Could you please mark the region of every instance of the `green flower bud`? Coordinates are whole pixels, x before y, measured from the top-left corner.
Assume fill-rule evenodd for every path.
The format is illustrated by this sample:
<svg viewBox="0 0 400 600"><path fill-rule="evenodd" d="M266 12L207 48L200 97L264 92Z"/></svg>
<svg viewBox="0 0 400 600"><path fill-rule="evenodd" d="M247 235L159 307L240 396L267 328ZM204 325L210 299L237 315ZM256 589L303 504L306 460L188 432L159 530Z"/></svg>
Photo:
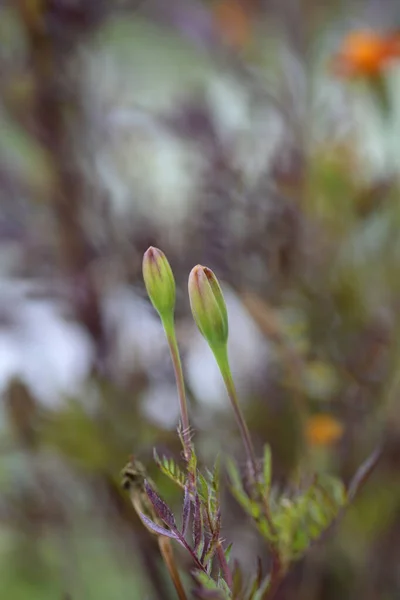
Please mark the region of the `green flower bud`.
<svg viewBox="0 0 400 600"><path fill-rule="evenodd" d="M159 314L162 321L173 319L175 303L175 282L172 270L168 261L164 253L157 248L151 247L144 253L142 269L144 281L148 295L154 307Z"/></svg>
<svg viewBox="0 0 400 600"><path fill-rule="evenodd" d="M200 331L212 349L218 346L226 345L228 337L228 319L226 307L221 288L215 275L211 269L198 265L191 270L188 287L191 308L194 319Z"/></svg>

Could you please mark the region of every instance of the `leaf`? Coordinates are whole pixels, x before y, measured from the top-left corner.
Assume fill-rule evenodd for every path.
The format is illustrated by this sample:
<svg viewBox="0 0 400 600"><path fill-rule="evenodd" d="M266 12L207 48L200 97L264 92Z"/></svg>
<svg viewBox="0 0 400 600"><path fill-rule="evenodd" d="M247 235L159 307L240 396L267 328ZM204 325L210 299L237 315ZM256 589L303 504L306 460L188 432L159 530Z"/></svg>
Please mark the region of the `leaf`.
<svg viewBox="0 0 400 600"><path fill-rule="evenodd" d="M222 577L219 577L218 582L218 587L224 591L226 595L227 598L231 598L232 596L232 594L227 583L226 582Z"/></svg>
<svg viewBox="0 0 400 600"><path fill-rule="evenodd" d="M194 550L196 553L200 546L203 536L203 522L202 515L200 498L198 494L196 494L195 501L194 511L193 528L193 532Z"/></svg>
<svg viewBox="0 0 400 600"><path fill-rule="evenodd" d="M263 472L263 483L266 489L266 493L264 490L264 494L269 492L271 486L272 474L272 461L271 450L269 445L265 445L264 449Z"/></svg>
<svg viewBox="0 0 400 600"><path fill-rule="evenodd" d="M227 600L231 597L225 591L221 589L218 585L210 576L205 573L201 572L197 572L193 575L195 579L200 586L200 590L196 590L196 594L198 598L210 599Z"/></svg>
<svg viewBox="0 0 400 600"><path fill-rule="evenodd" d="M179 538L174 531L162 527L154 522L148 517L142 513L139 513L140 518L143 522L145 526L155 534L171 538L180 541Z"/></svg>
<svg viewBox="0 0 400 600"><path fill-rule="evenodd" d="M235 560L235 562L232 574L233 578L232 594L234 598L239 598L242 596L243 584L243 574L241 569L238 563Z"/></svg>
<svg viewBox="0 0 400 600"><path fill-rule="evenodd" d="M264 597L270 586L271 579L270 576L271 575L267 575L261 584L261 585L255 594L252 600L263 600Z"/></svg>
<svg viewBox="0 0 400 600"><path fill-rule="evenodd" d="M182 535L185 536L187 532L190 520L191 512L191 503L190 494L187 486L186 485L185 490L183 507L182 518Z"/></svg>
<svg viewBox="0 0 400 600"><path fill-rule="evenodd" d="M201 590L194 590L193 594L195 598L197 598L201 600L227 600L228 597L225 596L221 590L209 590L203 589Z"/></svg>
<svg viewBox="0 0 400 600"><path fill-rule="evenodd" d="M345 486L340 479L327 474L319 475L318 480L319 485L328 493L336 507L341 507L346 503L347 499L347 495Z"/></svg>
<svg viewBox="0 0 400 600"><path fill-rule="evenodd" d="M200 559L200 561L205 567L209 561L206 559L209 550L212 539L213 538L208 537L204 539L204 541L202 553Z"/></svg>
<svg viewBox="0 0 400 600"><path fill-rule="evenodd" d="M263 509L257 501L250 498L244 490L241 478L236 464L232 461L228 459L227 466L228 471L231 481L231 491L234 497L247 513L247 514L253 518L260 533L270 541L274 540L271 533L270 528L266 519L263 515Z"/></svg>
<svg viewBox="0 0 400 600"><path fill-rule="evenodd" d="M219 503L220 481L220 462L219 458L217 458L214 465L213 471L208 473L210 482L211 490L209 490L209 496L208 503L209 511L214 520L216 520L219 509Z"/></svg>
<svg viewBox="0 0 400 600"><path fill-rule="evenodd" d="M203 475L199 472L197 476L198 490L198 492L203 503L207 505L209 497L209 485L207 481Z"/></svg>
<svg viewBox="0 0 400 600"><path fill-rule="evenodd" d="M211 538L208 540L207 547L204 551L203 549L203 554L202 563L206 565L210 563L211 562L213 558L219 543L220 543L219 536L219 530L215 531Z"/></svg>
<svg viewBox="0 0 400 600"><path fill-rule="evenodd" d="M341 481L333 477L325 476L317 476L311 486L304 492L292 499L282 497L279 502L279 508L274 517L279 534L280 547L288 560L294 560L301 557L312 541L320 537L331 524L346 501L346 496L344 487Z"/></svg>
<svg viewBox="0 0 400 600"><path fill-rule="evenodd" d="M262 566L260 557L258 557L257 562L257 571L250 584L248 591L246 595L246 600L253 600L254 596L260 587L261 586L262 578Z"/></svg>
<svg viewBox="0 0 400 600"><path fill-rule="evenodd" d="M232 460L228 459L227 464L227 468L228 472L231 482L231 490L233 494L236 499L243 507L247 511L251 510L251 501L249 497L244 490L241 477L237 466Z"/></svg>
<svg viewBox="0 0 400 600"><path fill-rule="evenodd" d="M195 452L193 448L192 449L192 450L189 462L187 468L189 473L193 474L195 476L197 469L197 457Z"/></svg>
<svg viewBox="0 0 400 600"><path fill-rule="evenodd" d="M173 482L183 489L185 489L186 483L186 475L175 462L172 458L169 459L164 456L160 458L155 449L153 452L155 461L161 472L171 479Z"/></svg>
<svg viewBox="0 0 400 600"><path fill-rule="evenodd" d="M233 546L233 543L230 543L224 551L226 561L227 561L228 564L229 562Z"/></svg>
<svg viewBox="0 0 400 600"><path fill-rule="evenodd" d="M177 531L177 527L174 516L171 510L150 485L146 480L144 483L146 492L149 499L153 506L157 516L173 530L176 532Z"/></svg>

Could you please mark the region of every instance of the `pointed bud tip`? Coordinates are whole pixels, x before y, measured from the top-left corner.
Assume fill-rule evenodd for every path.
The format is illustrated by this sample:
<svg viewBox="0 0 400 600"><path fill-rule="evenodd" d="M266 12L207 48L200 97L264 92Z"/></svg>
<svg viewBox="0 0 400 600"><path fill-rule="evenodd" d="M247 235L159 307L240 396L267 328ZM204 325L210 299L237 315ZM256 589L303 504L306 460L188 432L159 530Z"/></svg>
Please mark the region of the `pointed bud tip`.
<svg viewBox="0 0 400 600"><path fill-rule="evenodd" d="M216 344L225 344L228 336L228 323L226 307L222 292L217 279L212 270L201 265L196 265L192 270L189 276L188 288L190 301L193 317L200 331L212 348Z"/></svg>
<svg viewBox="0 0 400 600"><path fill-rule="evenodd" d="M154 307L159 314L162 320L173 318L175 303L175 282L171 267L164 253L156 247L150 246L144 254L142 268L144 281L148 295Z"/></svg>

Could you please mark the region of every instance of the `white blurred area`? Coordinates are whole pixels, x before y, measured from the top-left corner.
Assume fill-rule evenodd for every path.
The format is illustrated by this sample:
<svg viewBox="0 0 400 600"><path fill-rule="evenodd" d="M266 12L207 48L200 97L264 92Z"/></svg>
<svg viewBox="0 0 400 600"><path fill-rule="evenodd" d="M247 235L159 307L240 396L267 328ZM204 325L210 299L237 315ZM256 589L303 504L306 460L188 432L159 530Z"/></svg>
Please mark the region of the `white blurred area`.
<svg viewBox="0 0 400 600"><path fill-rule="evenodd" d="M174 429L179 419L179 405L168 348L159 319L150 304L137 297L133 291L120 288L107 303L108 322L113 324L114 336L114 344L113 357L115 361L116 375L122 382L135 367L144 370L149 380L149 385L141 401L144 415L159 426ZM257 377L264 377L270 363L271 355L269 346L239 299L230 289L224 289L229 318L232 325L229 338L229 352L232 370L239 394L247 392L251 385L256 385ZM213 408L218 411L231 410L222 379L210 349L192 321L188 319L177 327L185 375L187 383L199 402L207 407L207 415L213 414Z"/></svg>
<svg viewBox="0 0 400 600"><path fill-rule="evenodd" d="M82 92L85 99L85 112L89 125L88 148L92 157L91 176L104 191L112 208L111 215L122 229L133 228L144 218L179 235L179 229L192 212L198 199L198 193L203 185L207 159L196 137L180 136L167 125L168 116L179 117L187 102L196 98L207 110L219 143L224 147L232 167L241 177L246 186L253 187L264 177L284 133L284 121L274 105L257 101L238 75L228 72L225 64L218 65L214 58L173 33L139 19L110 29L99 47L96 43L81 56L78 63L82 72Z"/></svg>
<svg viewBox="0 0 400 600"><path fill-rule="evenodd" d="M49 300L39 296L41 285L21 280L1 279L0 284L0 393L4 394L12 378L18 378L27 385L39 402L48 407L55 407L63 403L64 398L81 392L93 361L94 353L91 341L82 328L76 323L66 318L65 306L56 301Z"/></svg>
<svg viewBox="0 0 400 600"><path fill-rule="evenodd" d="M2 280L0 286L0 312L2 319L0 330L0 393L4 393L13 378L18 377L28 386L39 403L50 408L60 406L70 397L82 397L94 358L94 349L88 336L79 325L66 317L65 306L54 300L45 300L39 297L40 286L21 281ZM168 348L158 316L148 301L141 298L129 286L120 286L104 297L103 316L107 331L111 333L110 364L113 378L122 384L126 383L133 372L145 372L150 384L140 402L145 416L159 426L174 429L179 419L179 406ZM229 290L224 290L230 321L235 324L231 328L229 347L232 369L239 392L247 390L261 371L264 377L269 360L268 346L238 298ZM189 321L179 328L185 332L181 344L187 382L199 401L207 406L208 410L230 410L223 383L211 352L194 324Z"/></svg>
<svg viewBox="0 0 400 600"><path fill-rule="evenodd" d="M197 97L205 104L219 141L224 146L231 168L239 174L244 191L253 189L268 173L277 152L290 142L303 144L309 155L317 154L333 142L347 146L357 162L357 172L369 182L399 170L400 142L400 107L396 101L400 87L400 70L397 65L386 73L389 97L393 108L391 119L386 119L370 90L365 86L335 77L329 69L329 62L346 31L334 29L317 41L314 60L307 67L281 42L274 48L279 60L274 57L274 50L267 43L268 61L252 68L255 88L245 84L239 74L175 33L137 18L131 22L111 24L100 40L96 40L77 61L83 77L81 83L89 131L86 149L92 157L91 176L106 196L111 208L110 215L122 233L135 230L144 219L177 235L195 208L204 179L207 158L195 139L180 136L166 125L165 118L179 113L187 101ZM277 109L278 104L285 105L283 112Z"/></svg>

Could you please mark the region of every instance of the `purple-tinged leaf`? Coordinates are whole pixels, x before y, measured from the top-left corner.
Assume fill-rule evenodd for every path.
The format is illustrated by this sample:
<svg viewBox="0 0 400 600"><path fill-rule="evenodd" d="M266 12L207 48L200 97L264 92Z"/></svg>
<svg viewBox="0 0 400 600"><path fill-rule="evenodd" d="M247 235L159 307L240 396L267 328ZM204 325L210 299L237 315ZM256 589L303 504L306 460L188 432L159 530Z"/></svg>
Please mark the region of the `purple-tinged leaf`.
<svg viewBox="0 0 400 600"><path fill-rule="evenodd" d="M182 535L185 536L187 532L190 520L191 512L191 502L190 495L187 485L185 488L183 508L182 517Z"/></svg>
<svg viewBox="0 0 400 600"><path fill-rule="evenodd" d="M177 527L174 516L171 510L150 485L147 481L144 482L145 488L147 495L153 506L155 511L159 518L175 532L177 531Z"/></svg>
<svg viewBox="0 0 400 600"><path fill-rule="evenodd" d="M142 513L139 514L140 518L146 527L152 532L156 534L174 539L180 541L178 536L172 530L163 528L163 527L153 522L152 520Z"/></svg>
<svg viewBox="0 0 400 600"><path fill-rule="evenodd" d="M214 516L214 520L213 524L214 534L216 537L219 537L221 528L221 512L220 507L218 507Z"/></svg>
<svg viewBox="0 0 400 600"><path fill-rule="evenodd" d="M222 591L216 590L212 590L203 589L199 590L194 590L193 593L194 597L199 599L202 600L225 600L226 596L224 596Z"/></svg>
<svg viewBox="0 0 400 600"><path fill-rule="evenodd" d="M194 551L196 552L198 549L202 540L203 534L203 525L202 518L201 505L200 498L198 494L196 494L195 499L194 513L193 526L193 531Z"/></svg>

